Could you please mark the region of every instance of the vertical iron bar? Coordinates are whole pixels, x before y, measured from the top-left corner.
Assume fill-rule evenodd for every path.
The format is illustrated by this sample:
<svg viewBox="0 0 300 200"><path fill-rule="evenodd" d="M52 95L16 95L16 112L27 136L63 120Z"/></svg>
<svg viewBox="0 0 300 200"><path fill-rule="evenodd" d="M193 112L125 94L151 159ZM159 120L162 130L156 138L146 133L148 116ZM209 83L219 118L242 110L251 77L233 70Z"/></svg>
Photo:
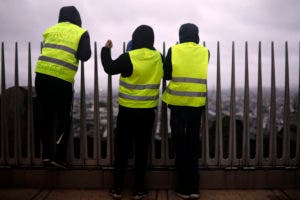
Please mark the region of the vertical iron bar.
<svg viewBox="0 0 300 200"><path fill-rule="evenodd" d="M18 101L19 80L18 67L18 44L16 41L15 46L15 76L14 95L14 154L15 164L17 164L18 165L20 161L21 151L20 147L21 145L20 136L20 132L19 113L19 107L17 103Z"/></svg>
<svg viewBox="0 0 300 200"><path fill-rule="evenodd" d="M299 81L298 90L298 104L297 108L298 106L297 114L298 112L297 121L297 139L296 156L296 165L300 166L300 41L299 44L299 58L298 56L299 61L299 65L298 72L299 70L298 74L299 73L298 79L299 77L298 83Z"/></svg>
<svg viewBox="0 0 300 200"><path fill-rule="evenodd" d="M6 89L5 71L5 63L4 48L4 42L2 42L1 47L1 94L3 94Z"/></svg>
<svg viewBox="0 0 300 200"><path fill-rule="evenodd" d="M126 42L123 42L123 53L127 52L126 51Z"/></svg>
<svg viewBox="0 0 300 200"><path fill-rule="evenodd" d="M155 125L152 137L152 147L151 151L152 155L152 160L151 164L154 166L159 166L166 165L170 164L170 161L168 147L169 144L167 140L168 136L168 132L167 113L167 105L162 101L160 101L160 106L158 107L157 122L157 124ZM157 149L155 148L159 141L155 140L158 139L156 134L159 134L160 138L160 155L158 159L156 156L156 151ZM166 87L166 80L162 78L161 82L162 86L161 95L162 95ZM163 42L163 47L162 51L163 61L165 58L165 42ZM159 133L156 132L157 127L159 130ZM159 122L159 127L156 126Z"/></svg>
<svg viewBox="0 0 300 200"><path fill-rule="evenodd" d="M74 137L73 139L74 135L74 131L73 127L72 128L72 130L71 128L73 135L72 133L72 137L70 137L71 145L69 146L73 146L71 153L72 157L72 162L74 158ZM40 139L39 144L40 146L39 157L42 157L42 153L43 145ZM42 54L43 44L43 42L40 42L40 54ZM72 110L70 111L73 111L73 105L74 107L73 103L74 101L74 97L73 95L72 107L71 106ZM73 126L73 123L71 123L71 127L72 125ZM74 95L76 94L72 94ZM72 114L73 116L73 113Z"/></svg>
<svg viewBox="0 0 300 200"><path fill-rule="evenodd" d="M244 167L248 166L249 164L249 74L248 55L248 42L245 42L245 74L244 93L244 108L243 119L244 123L243 132L243 163Z"/></svg>
<svg viewBox="0 0 300 200"><path fill-rule="evenodd" d="M107 158L111 161L109 161L110 163L108 164L112 164L114 159L114 143L113 126L112 120L113 118L112 114L113 116L112 94L112 76L110 75L108 75L107 95Z"/></svg>
<svg viewBox="0 0 300 200"><path fill-rule="evenodd" d="M157 119L161 120L158 129L159 127L159 133L156 133L156 131L153 131L152 146L152 164L157 166L158 165L163 166L161 165L166 165L170 164L170 161L168 147L169 144L167 140L168 138L168 132L167 111L167 105L162 101L161 101L159 106ZM156 144L158 144L156 134L160 134L160 157L156 159ZM166 87L166 81L167 80L163 79L161 80L162 86L161 95L162 95ZM163 42L163 47L162 51L163 61L165 58L165 42ZM156 130L157 126L155 126Z"/></svg>
<svg viewBox="0 0 300 200"><path fill-rule="evenodd" d="M40 44L40 53L42 53L43 43L42 41Z"/></svg>
<svg viewBox="0 0 300 200"><path fill-rule="evenodd" d="M202 122L201 126L203 127L202 129L203 131L201 137L202 135L202 141L201 139L202 145L201 144L202 149L202 153L201 157L203 161L203 165L206 167L208 165L209 151L208 141L209 135L208 117L208 89L206 84L206 92L207 90L205 110L206 111L202 112L202 116L201 118ZM206 43L207 42L203 41L203 46L206 47Z"/></svg>
<svg viewBox="0 0 300 200"><path fill-rule="evenodd" d="M19 77L18 70L19 72L18 61L18 44L16 41L15 46L15 86L18 87L19 85Z"/></svg>
<svg viewBox="0 0 300 200"><path fill-rule="evenodd" d="M0 148L2 158L5 165L7 161L7 146L8 142L7 138L5 118L5 103L4 94L6 89L5 72L5 65L4 46L4 42L2 42L1 45L1 150Z"/></svg>
<svg viewBox="0 0 300 200"><path fill-rule="evenodd" d="M80 138L81 146L80 150L82 162L82 166L86 164L87 154L87 143L86 124L86 112L85 93L85 78L84 67L84 63L85 62L81 61L81 84L80 89L81 87L80 106Z"/></svg>
<svg viewBox="0 0 300 200"><path fill-rule="evenodd" d="M259 42L258 59L258 81L257 100L257 122L256 129L257 127L256 134L256 164L260 166L262 165L262 144L263 146L262 137L262 122L263 118L262 113L262 90L262 73L261 50L261 42Z"/></svg>
<svg viewBox="0 0 300 200"><path fill-rule="evenodd" d="M202 135L201 145L202 149L201 154L203 162L204 167L206 167L208 166L209 152L209 133L208 116L208 96L208 88L207 90L205 110L206 111L202 112L202 116L201 118L202 122L201 126L203 127L202 130L203 130Z"/></svg>
<svg viewBox="0 0 300 200"><path fill-rule="evenodd" d="M289 67L288 48L288 43L286 40L285 45L285 88L284 107L284 117L283 141L283 155L284 163L289 166L290 154L290 120L289 116L290 112L290 104L289 85Z"/></svg>
<svg viewBox="0 0 300 200"><path fill-rule="evenodd" d="M235 96L235 44L233 40L232 45L232 61L231 80L231 88L230 107L230 118L229 137L229 157L231 165L231 166L234 165L234 161L236 157L236 130L235 111L235 103L236 105Z"/></svg>
<svg viewBox="0 0 300 200"><path fill-rule="evenodd" d="M28 159L30 160L30 164L32 163L33 159L33 154L34 150L33 146L34 142L33 137L34 139L33 128L33 120L32 93L32 74L31 55L31 44L29 41L28 46L28 87L27 106L27 133L28 147L27 145Z"/></svg>
<svg viewBox="0 0 300 200"><path fill-rule="evenodd" d="M168 145L169 145L168 140L168 123L167 108L167 104L162 101L161 114L161 152L161 160L163 161L163 165L165 165L167 164L167 160L169 160L169 156ZM162 95L165 90L166 88L166 80L163 80L162 87ZM167 57L166 56L165 42L163 42L163 58Z"/></svg>
<svg viewBox="0 0 300 200"><path fill-rule="evenodd" d="M270 129L269 148L269 156L271 164L271 166L274 166L276 164L276 160L277 150L276 152L277 147L276 143L277 139L276 119L276 96L275 69L275 63L274 46L274 42L272 42L271 45L271 88L270 107Z"/></svg>
<svg viewBox="0 0 300 200"><path fill-rule="evenodd" d="M223 147L222 140L223 142L222 135L222 117L221 90L221 83L220 64L220 43L218 40L217 45L217 82L216 101L216 136L215 153L215 157L218 161L218 165L221 166L222 162L223 154Z"/></svg>
<svg viewBox="0 0 300 200"><path fill-rule="evenodd" d="M132 165L134 165L135 155L136 157L134 150L133 153L133 158L129 159L128 160L128 165L134 166ZM123 53L127 52L126 51L126 42L123 42ZM154 126L155 128L155 124L154 122ZM132 148L133 150L133 145Z"/></svg>
<svg viewBox="0 0 300 200"><path fill-rule="evenodd" d="M96 161L96 165L97 165L101 164L99 162L100 142L100 136L99 138L100 131L99 120L100 122L99 105L99 95L98 76L98 64L97 55L98 57L97 48L97 44L98 43L94 42L94 130L93 145L94 143L93 154L94 158Z"/></svg>

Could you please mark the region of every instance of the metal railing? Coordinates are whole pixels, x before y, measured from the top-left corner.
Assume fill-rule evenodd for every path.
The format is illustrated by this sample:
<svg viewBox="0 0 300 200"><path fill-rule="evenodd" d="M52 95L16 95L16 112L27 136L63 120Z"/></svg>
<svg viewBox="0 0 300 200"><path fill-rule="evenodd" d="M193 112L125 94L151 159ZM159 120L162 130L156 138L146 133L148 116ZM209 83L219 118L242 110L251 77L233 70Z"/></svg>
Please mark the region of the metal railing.
<svg viewBox="0 0 300 200"><path fill-rule="evenodd" d="M263 99L261 42L258 46L258 70L255 125L255 132L250 132L250 106L249 70L248 57L248 42L245 43L245 67L243 95L243 115L241 119L237 119L236 112L236 105L235 48L235 42L232 43L230 104L229 115L224 116L222 105L220 46L219 41L217 44L215 105L209 105L214 102L208 101L206 107L215 107L215 116L211 117L207 108L202 119L201 140L199 163L201 168L259 168L263 167L274 168L300 168L300 94L300 82L297 94L297 108L292 117L296 117L296 137L291 138L291 125L289 71L289 65L288 42L285 43L285 75L283 125L282 133L277 127L276 98L275 66L274 43L271 43L271 83L268 116L269 114L268 129L266 134L263 125ZM26 87L19 87L18 43L15 43L15 82L13 88L6 88L4 43L2 41L1 50L1 111L0 166L41 166L41 145L38 138L38 119L36 115L34 88L32 82L31 44L28 42L28 83ZM92 135L87 133L87 117L85 83L85 72L84 63L81 63L80 106L80 121L78 134L72 127L73 138L70 136L69 157L73 167L111 167L114 159L113 153L114 129L112 77L108 75L106 108L107 112L106 135L101 131L100 116L104 113L100 113L100 97L105 95L99 92L98 56L97 43L94 42L94 69L93 116ZM157 113L156 127L153 133L149 163L150 167L167 168L174 166L174 153L172 139L168 125L169 116L166 105L161 102ZM162 92L166 87L166 82L162 81ZM165 42L163 48L163 56L165 56ZM123 43L123 53L125 50L125 43ZM300 42L299 44L299 60L300 58ZM132 155L129 163L132 163ZM242 124L242 128L238 125Z"/></svg>

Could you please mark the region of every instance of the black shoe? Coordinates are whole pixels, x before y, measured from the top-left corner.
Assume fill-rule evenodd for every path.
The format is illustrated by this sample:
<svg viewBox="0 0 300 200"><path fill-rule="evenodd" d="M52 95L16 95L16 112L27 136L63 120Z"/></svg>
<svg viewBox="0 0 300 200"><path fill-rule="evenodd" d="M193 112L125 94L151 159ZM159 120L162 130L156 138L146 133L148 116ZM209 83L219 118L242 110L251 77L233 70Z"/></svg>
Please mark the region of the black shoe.
<svg viewBox="0 0 300 200"><path fill-rule="evenodd" d="M183 199L189 199L190 198L190 194L187 193L182 191L176 190L175 189L175 194L179 197Z"/></svg>
<svg viewBox="0 0 300 200"><path fill-rule="evenodd" d="M193 193L191 194L190 195L190 199L199 199L200 198L200 194L198 193Z"/></svg>
<svg viewBox="0 0 300 200"><path fill-rule="evenodd" d="M47 167L51 166L51 159L47 158L44 158L42 161L44 166Z"/></svg>
<svg viewBox="0 0 300 200"><path fill-rule="evenodd" d="M65 163L61 162L57 160L51 160L50 164L55 167L61 169L66 169L66 167Z"/></svg>
<svg viewBox="0 0 300 200"><path fill-rule="evenodd" d="M147 191L135 191L132 196L132 199L137 200L143 199L143 198L147 196L148 192L147 194Z"/></svg>
<svg viewBox="0 0 300 200"><path fill-rule="evenodd" d="M121 195L122 192L120 188L116 188L118 189L111 189L110 192L109 192L113 199L121 199L122 197L122 193Z"/></svg>
<svg viewBox="0 0 300 200"><path fill-rule="evenodd" d="M200 197L199 189L192 189L190 192L190 199L199 199Z"/></svg>

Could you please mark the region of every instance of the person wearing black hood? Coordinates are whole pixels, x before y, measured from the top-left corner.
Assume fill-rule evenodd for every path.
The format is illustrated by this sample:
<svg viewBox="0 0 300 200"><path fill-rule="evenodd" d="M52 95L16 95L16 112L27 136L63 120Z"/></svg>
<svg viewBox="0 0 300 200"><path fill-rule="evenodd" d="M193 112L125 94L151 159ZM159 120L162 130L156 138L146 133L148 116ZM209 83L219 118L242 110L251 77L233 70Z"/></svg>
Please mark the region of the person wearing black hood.
<svg viewBox="0 0 300 200"><path fill-rule="evenodd" d="M207 48L199 44L198 26L190 23L182 25L179 30L179 39L180 43L173 46L169 49L164 64L164 79L171 80L163 94L162 99L167 104L171 111L170 122L172 137L174 141L175 149L175 163L177 174L177 185L175 191L177 195L184 199L195 198L199 198L199 183L198 160L199 156L201 115L206 103L207 77L207 72L209 57L209 52Z"/></svg>
<svg viewBox="0 0 300 200"><path fill-rule="evenodd" d="M42 114L41 118L43 127L41 138L43 147L42 152L42 158L45 165L53 165L60 167L67 163L67 146L70 133L70 128L72 115L71 111L73 95L73 85L76 72L78 68L79 60L83 61L87 61L91 55L90 40L88 32L81 27L81 19L78 10L73 6L68 6L60 8L58 23L46 30L43 34L43 45L41 54L37 61L36 68L35 86L39 105Z"/></svg>
<svg viewBox="0 0 300 200"><path fill-rule="evenodd" d="M131 50L119 56L116 60L112 60L111 55L112 42L108 40L102 49L101 54L101 59L103 67L106 73L110 75L121 74L119 82L119 110L117 118L117 124L115 134L115 157L114 180L113 187L110 194L116 199L121 199L121 195L123 188L123 184L125 172L127 166L128 156L131 144L134 144L135 164L134 179L134 186L133 199L142 199L147 193L144 186L144 178L146 171L148 152L148 148L151 142L152 128L153 130L155 115L155 110L158 104L160 83L163 76L163 62L161 54L154 49L154 33L152 27L145 25L141 25L135 29L132 35L132 45Z"/></svg>

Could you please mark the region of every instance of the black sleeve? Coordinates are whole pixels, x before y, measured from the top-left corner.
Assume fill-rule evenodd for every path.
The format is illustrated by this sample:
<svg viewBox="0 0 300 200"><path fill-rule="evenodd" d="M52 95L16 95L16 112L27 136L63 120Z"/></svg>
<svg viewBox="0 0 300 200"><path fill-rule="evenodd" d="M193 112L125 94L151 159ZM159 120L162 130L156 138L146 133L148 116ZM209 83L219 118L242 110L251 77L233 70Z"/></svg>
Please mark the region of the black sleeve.
<svg viewBox="0 0 300 200"><path fill-rule="evenodd" d="M101 51L101 61L105 72L110 75L119 74L123 75L121 76L123 77L127 77L131 75L133 70L133 66L132 64L128 53L121 54L116 60L112 60L111 55L111 49L106 47L103 47Z"/></svg>
<svg viewBox="0 0 300 200"><path fill-rule="evenodd" d="M87 31L81 36L81 40L80 38L77 54L77 59L78 59L82 61L86 61L91 57L91 53L90 40L89 34Z"/></svg>
<svg viewBox="0 0 300 200"><path fill-rule="evenodd" d="M163 67L164 73L164 79L167 80L171 80L172 78L172 69L171 54L171 49L170 47L167 53L167 55L164 61Z"/></svg>
<svg viewBox="0 0 300 200"><path fill-rule="evenodd" d="M208 49L208 63L210 59L210 51Z"/></svg>

